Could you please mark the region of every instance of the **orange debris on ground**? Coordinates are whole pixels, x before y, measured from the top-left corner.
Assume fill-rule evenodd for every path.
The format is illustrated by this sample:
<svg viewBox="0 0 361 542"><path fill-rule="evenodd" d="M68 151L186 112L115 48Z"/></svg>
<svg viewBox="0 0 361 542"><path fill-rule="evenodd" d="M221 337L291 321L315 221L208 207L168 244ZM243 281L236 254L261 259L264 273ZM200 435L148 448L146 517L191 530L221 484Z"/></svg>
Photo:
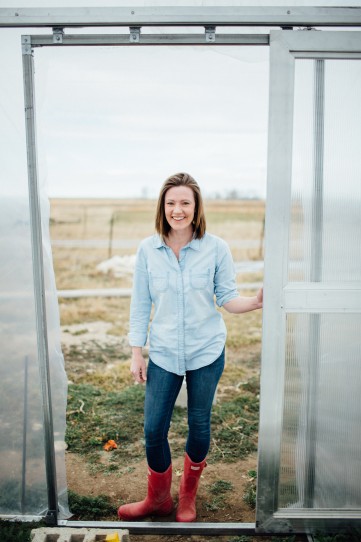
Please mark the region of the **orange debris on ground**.
<svg viewBox="0 0 361 542"><path fill-rule="evenodd" d="M108 440L106 444L103 447L104 450L106 451L110 451L117 448L118 447L115 441L113 440Z"/></svg>

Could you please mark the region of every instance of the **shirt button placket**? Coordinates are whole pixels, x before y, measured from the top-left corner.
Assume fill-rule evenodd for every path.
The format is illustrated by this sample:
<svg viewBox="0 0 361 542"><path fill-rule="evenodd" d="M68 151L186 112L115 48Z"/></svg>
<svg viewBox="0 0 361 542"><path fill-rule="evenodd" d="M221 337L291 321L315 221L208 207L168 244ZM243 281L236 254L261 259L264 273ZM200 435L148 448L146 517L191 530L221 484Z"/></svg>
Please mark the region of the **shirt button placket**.
<svg viewBox="0 0 361 542"><path fill-rule="evenodd" d="M185 362L185 343L184 320L184 294L183 277L182 270L183 264L180 254L180 259L178 267L177 276L177 295L178 317L178 360L179 370L180 374L185 374L186 369Z"/></svg>

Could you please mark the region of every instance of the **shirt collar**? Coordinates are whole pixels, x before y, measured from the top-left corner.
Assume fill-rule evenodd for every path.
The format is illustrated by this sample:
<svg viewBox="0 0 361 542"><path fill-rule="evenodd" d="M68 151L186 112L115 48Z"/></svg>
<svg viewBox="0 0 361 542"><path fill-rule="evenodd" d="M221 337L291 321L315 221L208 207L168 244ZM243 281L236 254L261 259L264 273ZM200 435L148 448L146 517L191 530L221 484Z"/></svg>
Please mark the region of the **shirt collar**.
<svg viewBox="0 0 361 542"><path fill-rule="evenodd" d="M162 247L169 248L159 234L155 234L153 238L153 247L158 249ZM199 251L200 249L200 239L193 239L185 246L191 248L194 250Z"/></svg>

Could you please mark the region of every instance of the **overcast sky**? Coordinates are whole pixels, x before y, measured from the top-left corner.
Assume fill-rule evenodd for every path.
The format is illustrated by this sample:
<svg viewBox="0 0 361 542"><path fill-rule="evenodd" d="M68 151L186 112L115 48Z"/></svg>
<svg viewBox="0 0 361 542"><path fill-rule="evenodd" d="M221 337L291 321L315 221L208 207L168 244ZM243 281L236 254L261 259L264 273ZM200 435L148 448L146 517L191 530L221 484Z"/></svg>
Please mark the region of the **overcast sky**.
<svg viewBox="0 0 361 542"><path fill-rule="evenodd" d="M131 47L41 48L35 50L37 116L40 178L46 185L48 196L113 197L156 196L164 179L176 171L188 171L198 180L206 195L227 195L232 189L243 195L265 197L268 106L268 47L239 48L229 47ZM6 190L12 192L26 175L25 169L20 34L50 32L37 29L0 29L0 61L3 82L0 91L0 153L2 177L10 180ZM310 1L242 2L223 1L154 2L122 2L121 5L313 5ZM74 6L72 1L22 1L21 7L49 7ZM101 6L100 1L78 0L76 6ZM2 0L1 7L19 7L19 3L12 0ZM337 2L320 2L316 5L337 5ZM104 5L119 5L118 1L107 1Z"/></svg>

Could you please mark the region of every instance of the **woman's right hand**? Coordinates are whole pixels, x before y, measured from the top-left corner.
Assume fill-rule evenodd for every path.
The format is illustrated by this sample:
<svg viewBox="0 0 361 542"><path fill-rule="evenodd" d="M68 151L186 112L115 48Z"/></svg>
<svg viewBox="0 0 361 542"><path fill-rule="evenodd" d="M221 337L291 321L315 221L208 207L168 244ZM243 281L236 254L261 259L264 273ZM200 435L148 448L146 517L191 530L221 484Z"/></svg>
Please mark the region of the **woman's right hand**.
<svg viewBox="0 0 361 542"><path fill-rule="evenodd" d="M144 358L142 354L142 349L134 346L132 353L132 357L130 370L132 374L135 381L142 384L147 380L146 373L146 363Z"/></svg>

